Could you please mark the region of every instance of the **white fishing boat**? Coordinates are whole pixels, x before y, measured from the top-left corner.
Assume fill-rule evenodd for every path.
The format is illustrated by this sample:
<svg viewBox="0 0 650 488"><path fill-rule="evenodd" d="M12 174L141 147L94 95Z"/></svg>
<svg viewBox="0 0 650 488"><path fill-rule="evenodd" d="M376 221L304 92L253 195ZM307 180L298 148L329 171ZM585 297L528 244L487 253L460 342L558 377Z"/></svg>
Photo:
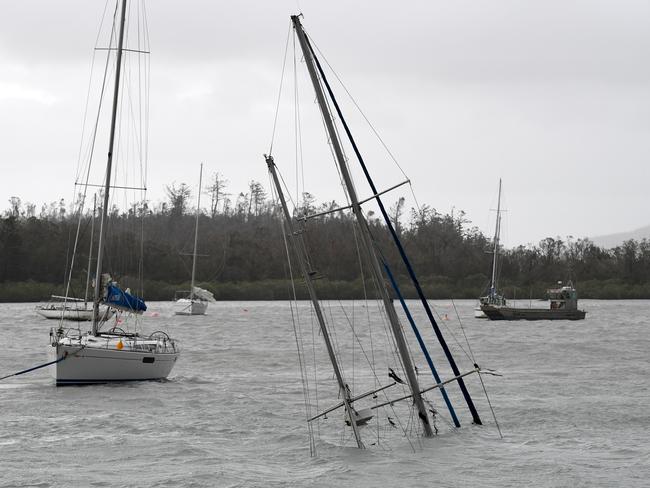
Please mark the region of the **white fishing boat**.
<svg viewBox="0 0 650 488"><path fill-rule="evenodd" d="M498 291L498 279L499 273L498 269L499 261L498 261L500 241L501 221L501 198L502 182L500 178L499 182L497 212L496 216L495 231L493 242L493 257L490 282L488 286L486 295L479 298L479 302L474 311L474 318L488 318L482 308L483 305L498 306L506 306L506 299Z"/></svg>
<svg viewBox="0 0 650 488"><path fill-rule="evenodd" d="M120 97L120 77L125 51L141 54L143 49L127 49L124 45L127 8L126 0L121 0L121 9L116 8L111 33L117 32L117 47L107 47L107 64L115 56L115 76L106 168L104 172L103 194L95 276L101 279L95 279L91 332L83 332L79 329L65 328L61 324L50 331L49 355L53 364L52 372L57 385L104 383L118 381L160 380L168 376L180 354L177 342L162 331L146 334L139 333L139 318L147 308L144 301L131 293L129 289L122 290L104 268L111 190L119 186L112 186L112 172L118 108ZM100 309L102 305L120 311L114 322L101 315Z"/></svg>
<svg viewBox="0 0 650 488"><path fill-rule="evenodd" d="M201 163L197 202L194 239L194 244L192 256L192 269L190 290L188 296L177 300L175 304L175 315L205 315L209 302L215 302L212 293L207 290L195 286L198 236L198 228L200 212L200 197L202 186L202 165Z"/></svg>

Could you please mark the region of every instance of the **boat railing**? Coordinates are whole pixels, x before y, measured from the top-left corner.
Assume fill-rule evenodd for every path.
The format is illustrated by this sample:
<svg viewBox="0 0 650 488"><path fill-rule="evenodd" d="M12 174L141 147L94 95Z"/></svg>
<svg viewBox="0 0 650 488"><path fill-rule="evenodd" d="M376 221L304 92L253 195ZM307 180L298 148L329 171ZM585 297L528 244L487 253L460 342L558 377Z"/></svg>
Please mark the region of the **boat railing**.
<svg viewBox="0 0 650 488"><path fill-rule="evenodd" d="M115 339L120 339L124 347L128 350L136 352L155 353L179 353L180 349L177 341L171 338L167 334L161 335L154 335L155 333L147 337L143 337L136 334L121 334L101 335L87 338L87 342L92 344L91 348L112 349L116 347ZM70 341L79 340L81 346L81 338L83 334L77 329L70 328L66 329L53 326L50 330L50 341L51 345L57 345L61 340L67 337Z"/></svg>

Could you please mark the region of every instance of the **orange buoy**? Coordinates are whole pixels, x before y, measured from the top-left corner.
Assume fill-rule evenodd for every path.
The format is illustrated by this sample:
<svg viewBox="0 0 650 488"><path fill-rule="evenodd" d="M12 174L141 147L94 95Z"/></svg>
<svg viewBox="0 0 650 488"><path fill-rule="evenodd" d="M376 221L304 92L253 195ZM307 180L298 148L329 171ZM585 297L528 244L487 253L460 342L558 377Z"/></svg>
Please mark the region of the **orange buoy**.
<svg viewBox="0 0 650 488"><path fill-rule="evenodd" d="M121 340L120 338L120 340L117 344L116 347L118 350L122 350L123 348L123 344Z"/></svg>

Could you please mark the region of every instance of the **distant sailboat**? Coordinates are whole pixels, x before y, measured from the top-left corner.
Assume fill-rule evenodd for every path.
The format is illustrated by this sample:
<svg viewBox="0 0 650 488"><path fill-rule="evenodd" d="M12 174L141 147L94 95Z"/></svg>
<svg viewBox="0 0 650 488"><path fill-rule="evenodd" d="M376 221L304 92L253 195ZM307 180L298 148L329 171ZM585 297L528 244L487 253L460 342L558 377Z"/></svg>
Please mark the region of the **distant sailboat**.
<svg viewBox="0 0 650 488"><path fill-rule="evenodd" d="M489 284L486 295L479 298L479 305L475 307L474 316L477 318L488 318L482 309L482 305L491 305L506 306L506 300L498 291L498 268L499 262L498 260L499 254L501 223L501 198L502 182L499 178L498 202L494 237L493 242L493 256L490 283Z"/></svg>
<svg viewBox="0 0 650 488"><path fill-rule="evenodd" d="M83 299L66 296L52 295L47 304L37 306L35 310L40 315L47 319L78 321L91 321L93 316L93 306L89 307L88 300L89 287L91 279L90 272L92 261L92 255L95 219L96 207L96 196L94 196L93 214L92 215L90 240L85 292ZM114 315L114 311L108 307L102 306L101 316L105 321Z"/></svg>
<svg viewBox="0 0 650 488"><path fill-rule="evenodd" d="M176 301L176 315L205 315L209 302L215 302L214 297L211 292L195 286L198 234L198 230L200 211L200 197L202 186L202 169L203 165L201 163L197 202L194 241L191 281L189 296Z"/></svg>
<svg viewBox="0 0 650 488"><path fill-rule="evenodd" d="M106 331L100 330L109 323L100 312L100 305L108 306L127 314L126 318L143 313L147 307L143 300L118 286L103 268L111 190L111 184L117 112L119 101L122 60L127 7L126 0L122 0L119 21L117 26L117 8L113 26L118 32L118 43L116 51L115 78L106 170L104 174L105 181L98 243L91 332L82 333L79 329L65 329L61 326L51 329L49 353L53 366L53 375L57 385L90 384L120 381L149 380L158 380L168 377L179 355L179 350L175 341L162 331L157 331L147 336L140 335L137 331L129 332L124 330L126 320L117 321Z"/></svg>

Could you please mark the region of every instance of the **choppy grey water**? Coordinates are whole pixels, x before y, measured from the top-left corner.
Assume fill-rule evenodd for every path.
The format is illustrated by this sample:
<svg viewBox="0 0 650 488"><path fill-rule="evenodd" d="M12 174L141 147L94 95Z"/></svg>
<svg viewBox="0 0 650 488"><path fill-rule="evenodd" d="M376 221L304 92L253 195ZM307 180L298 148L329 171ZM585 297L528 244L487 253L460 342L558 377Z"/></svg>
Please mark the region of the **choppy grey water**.
<svg viewBox="0 0 650 488"><path fill-rule="evenodd" d="M650 398L649 387L650 301L584 301L580 302L588 311L587 320L579 322L489 322L472 318L473 301L456 302L479 364L502 372L504 377L484 377L504 435L500 440L476 378L467 380L486 425L472 425L458 395L453 397L464 425L460 430L444 429L435 438L416 441L414 452L406 441L362 451L320 439L316 457L310 457L303 398L289 308L285 302L230 302L211 305L207 317L173 317L171 303L150 303L157 316L144 317L144 330L167 328L182 341L183 353L168 382L55 388L46 369L0 382L0 486L346 486L365 487L389 486L574 487L648 486L650 475ZM0 304L0 328L3 340L0 361L0 376L44 361L51 322L38 317L30 304ZM438 312L454 317L450 302L435 302ZM446 324L453 334L461 334L456 320Z"/></svg>

